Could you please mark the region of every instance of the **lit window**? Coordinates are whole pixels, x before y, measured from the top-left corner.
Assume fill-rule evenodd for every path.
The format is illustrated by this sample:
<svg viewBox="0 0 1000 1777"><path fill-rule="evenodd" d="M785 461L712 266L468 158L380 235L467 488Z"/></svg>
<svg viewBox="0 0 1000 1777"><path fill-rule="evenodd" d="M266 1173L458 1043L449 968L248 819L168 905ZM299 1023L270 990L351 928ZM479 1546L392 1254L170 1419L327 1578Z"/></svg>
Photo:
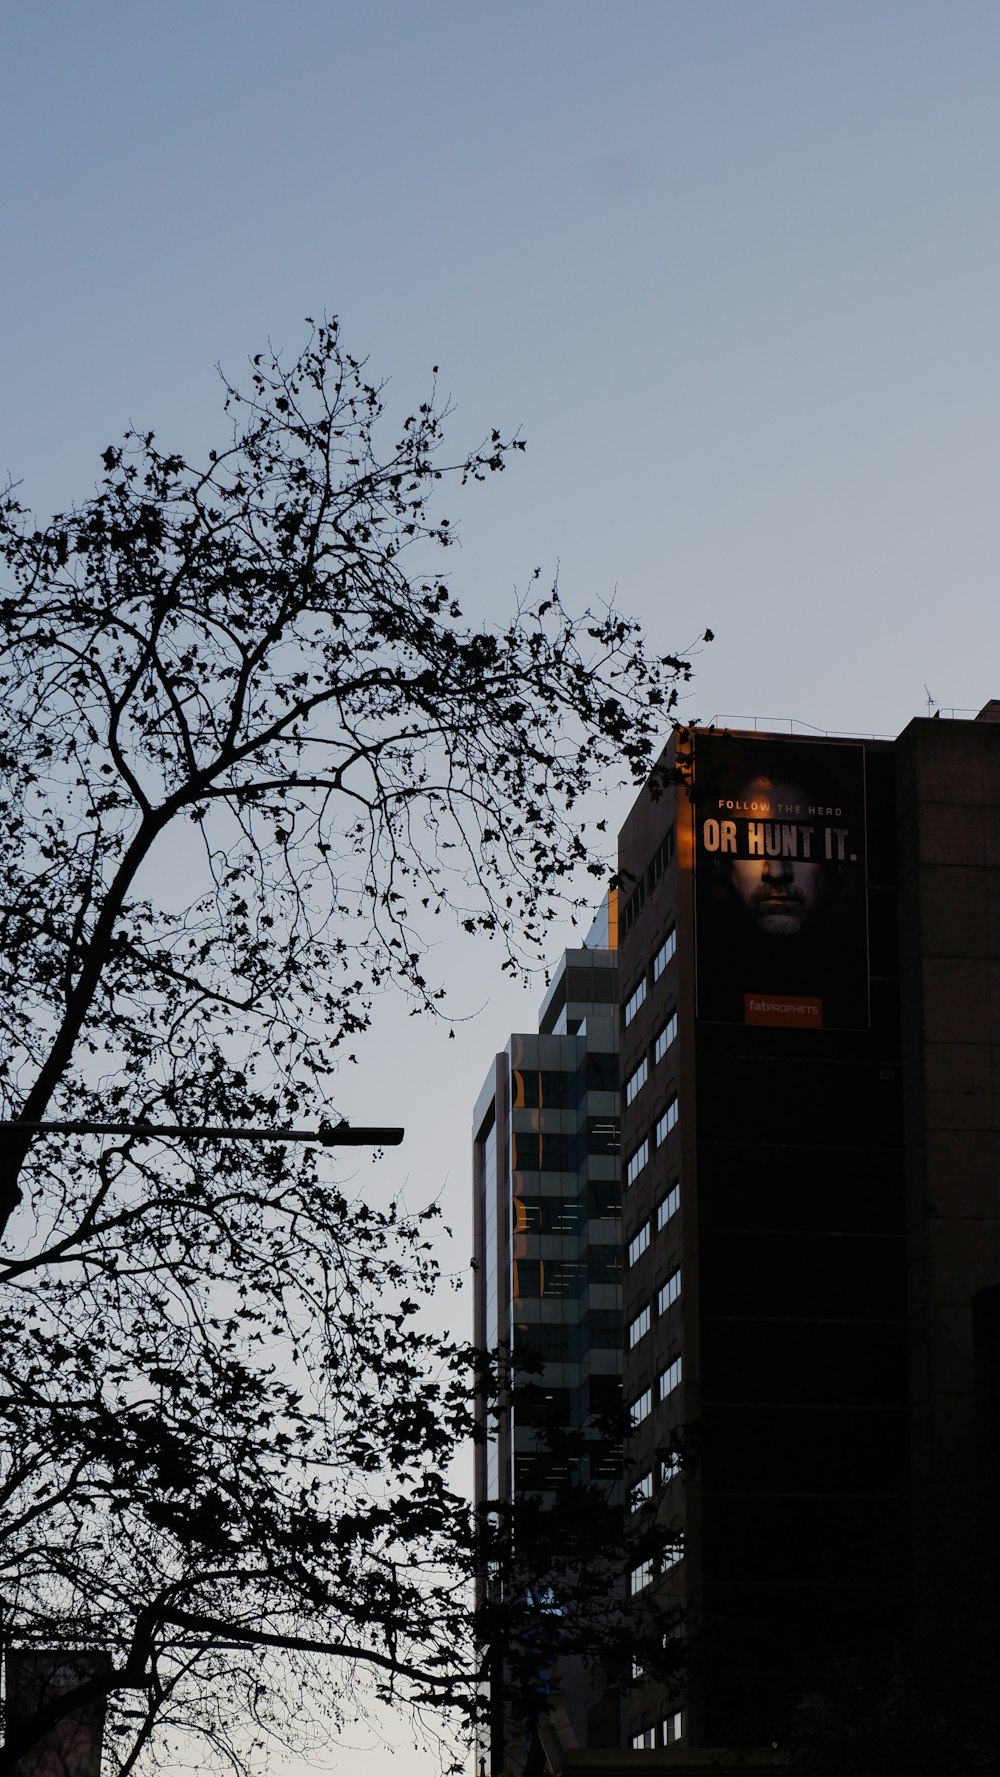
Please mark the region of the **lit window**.
<svg viewBox="0 0 1000 1777"><path fill-rule="evenodd" d="M650 1727L631 1735L631 1745L633 1750L654 1750L656 1744L654 1727Z"/></svg>
<svg viewBox="0 0 1000 1777"><path fill-rule="evenodd" d="M640 1312L630 1323L628 1329L628 1345L630 1350L634 1348L645 1334L649 1331L651 1323L651 1306L647 1303Z"/></svg>
<svg viewBox="0 0 1000 1777"><path fill-rule="evenodd" d="M633 1185L647 1162L649 1155L649 1143L648 1138L644 1138L627 1162L626 1179L628 1187Z"/></svg>
<svg viewBox="0 0 1000 1777"><path fill-rule="evenodd" d="M633 1597L651 1583L654 1577L654 1568L651 1560L646 1560L630 1571L629 1579L629 1594Z"/></svg>
<svg viewBox="0 0 1000 1777"><path fill-rule="evenodd" d="M646 1389L632 1404L630 1410L630 1423L633 1430L648 1417L652 1410L652 1389Z"/></svg>
<svg viewBox="0 0 1000 1777"><path fill-rule="evenodd" d="M674 1302L679 1299L681 1292L681 1273L679 1268L672 1272L658 1293L657 1306L658 1315L664 1314Z"/></svg>
<svg viewBox="0 0 1000 1777"><path fill-rule="evenodd" d="M681 1473L681 1459L677 1453L672 1453L669 1457L662 1459L660 1465L660 1485L664 1487L669 1485Z"/></svg>
<svg viewBox="0 0 1000 1777"><path fill-rule="evenodd" d="M677 1212L680 1206L680 1189L679 1184L673 1184L659 1204L657 1210L657 1231L662 1230L668 1222Z"/></svg>
<svg viewBox="0 0 1000 1777"><path fill-rule="evenodd" d="M677 1124L679 1115L677 1098L675 1096L667 1106L665 1111L657 1122L655 1129L655 1143L657 1147L663 1143L670 1132Z"/></svg>
<svg viewBox="0 0 1000 1777"><path fill-rule="evenodd" d="M639 1477L632 1485L630 1492L630 1500L631 1510L635 1511L648 1501L651 1501L653 1493L653 1471L649 1470Z"/></svg>
<svg viewBox="0 0 1000 1777"><path fill-rule="evenodd" d="M650 1242L650 1226L647 1219L640 1228L629 1244L627 1251L627 1263L630 1268L635 1264L640 1256L648 1249Z"/></svg>
<svg viewBox="0 0 1000 1777"><path fill-rule="evenodd" d="M638 1066L626 1081L625 1093L627 1105L631 1105L648 1077L648 1060L644 1056Z"/></svg>
<svg viewBox="0 0 1000 1777"><path fill-rule="evenodd" d="M629 1026L640 1007L646 999L647 987L645 975L640 981L626 1002L624 1008L623 1018L625 1027Z"/></svg>
<svg viewBox="0 0 1000 1777"><path fill-rule="evenodd" d="M682 1360L679 1355L660 1373L659 1382L659 1398L661 1402L667 1399L670 1394L679 1386L682 1378Z"/></svg>
<svg viewBox="0 0 1000 1777"><path fill-rule="evenodd" d="M654 1064L658 1064L676 1039L678 1026L678 1019L675 1011L654 1038Z"/></svg>
<svg viewBox="0 0 1000 1777"><path fill-rule="evenodd" d="M660 1560L660 1571L664 1573L678 1565L683 1556L683 1531L677 1531L676 1540L671 1544L664 1547Z"/></svg>
<svg viewBox="0 0 1000 1777"><path fill-rule="evenodd" d="M659 980L667 965L676 952L676 929L671 929L666 938L654 957L653 964L653 977L654 983Z"/></svg>
<svg viewBox="0 0 1000 1777"><path fill-rule="evenodd" d="M672 1745L683 1737L683 1711L676 1711L664 1718L661 1723L662 1745Z"/></svg>

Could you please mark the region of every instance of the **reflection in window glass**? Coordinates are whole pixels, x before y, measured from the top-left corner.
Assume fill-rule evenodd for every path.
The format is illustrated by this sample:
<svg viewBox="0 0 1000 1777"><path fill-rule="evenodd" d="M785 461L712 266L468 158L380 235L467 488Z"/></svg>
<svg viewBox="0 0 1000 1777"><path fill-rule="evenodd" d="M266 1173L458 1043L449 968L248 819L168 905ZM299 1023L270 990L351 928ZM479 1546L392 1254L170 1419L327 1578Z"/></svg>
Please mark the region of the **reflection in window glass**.
<svg viewBox="0 0 1000 1777"><path fill-rule="evenodd" d="M628 1324L628 1348L632 1350L649 1330L651 1325L651 1306L647 1303L636 1317Z"/></svg>

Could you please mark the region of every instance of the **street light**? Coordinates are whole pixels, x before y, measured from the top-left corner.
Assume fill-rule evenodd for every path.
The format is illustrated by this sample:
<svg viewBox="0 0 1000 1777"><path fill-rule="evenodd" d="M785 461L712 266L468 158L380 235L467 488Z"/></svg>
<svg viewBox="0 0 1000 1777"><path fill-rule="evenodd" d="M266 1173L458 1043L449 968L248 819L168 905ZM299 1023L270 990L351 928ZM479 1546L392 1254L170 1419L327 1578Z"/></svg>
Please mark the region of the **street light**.
<svg viewBox="0 0 1000 1777"><path fill-rule="evenodd" d="M186 1140L242 1140L285 1143L294 1142L312 1142L324 1146L396 1146L402 1143L405 1131L400 1127L352 1126L343 1120L339 1124L311 1129L270 1129L234 1126L157 1125L149 1123L100 1122L87 1120L26 1121L0 1119L0 1130L41 1133L129 1135Z"/></svg>

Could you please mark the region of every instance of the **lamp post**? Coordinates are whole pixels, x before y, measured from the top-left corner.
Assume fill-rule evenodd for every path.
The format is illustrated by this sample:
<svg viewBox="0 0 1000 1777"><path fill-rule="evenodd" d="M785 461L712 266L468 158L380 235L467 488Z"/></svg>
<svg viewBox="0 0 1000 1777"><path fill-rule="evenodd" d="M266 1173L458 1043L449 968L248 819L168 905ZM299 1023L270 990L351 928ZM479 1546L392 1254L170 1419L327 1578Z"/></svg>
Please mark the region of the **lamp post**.
<svg viewBox="0 0 1000 1777"><path fill-rule="evenodd" d="M224 1125L214 1126L165 1125L77 1120L50 1120L34 1122L0 1119L0 1129L28 1134L47 1133L128 1135L187 1140L242 1140L287 1143L292 1142L310 1142L325 1146L367 1146L386 1147L400 1145L405 1135L402 1127L352 1126L343 1120L339 1124L309 1129L271 1129Z"/></svg>

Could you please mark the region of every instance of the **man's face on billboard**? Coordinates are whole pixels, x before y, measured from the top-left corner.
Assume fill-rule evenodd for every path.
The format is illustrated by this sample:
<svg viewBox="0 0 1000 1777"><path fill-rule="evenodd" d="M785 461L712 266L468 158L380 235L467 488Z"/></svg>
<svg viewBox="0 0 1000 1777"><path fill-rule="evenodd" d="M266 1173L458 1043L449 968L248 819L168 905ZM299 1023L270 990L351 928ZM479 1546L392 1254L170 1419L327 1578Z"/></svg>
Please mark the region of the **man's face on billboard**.
<svg viewBox="0 0 1000 1777"><path fill-rule="evenodd" d="M734 890L759 935L770 937L794 937L799 935L827 903L836 884L836 865L787 855L729 859L730 878ZM755 803L764 816L806 809L808 799L798 786L758 780L746 787L744 798Z"/></svg>
<svg viewBox="0 0 1000 1777"><path fill-rule="evenodd" d="M732 860L729 867L734 890L760 934L767 936L796 936L803 930L828 899L830 891L830 866L824 863L795 861L781 857L762 860Z"/></svg>

